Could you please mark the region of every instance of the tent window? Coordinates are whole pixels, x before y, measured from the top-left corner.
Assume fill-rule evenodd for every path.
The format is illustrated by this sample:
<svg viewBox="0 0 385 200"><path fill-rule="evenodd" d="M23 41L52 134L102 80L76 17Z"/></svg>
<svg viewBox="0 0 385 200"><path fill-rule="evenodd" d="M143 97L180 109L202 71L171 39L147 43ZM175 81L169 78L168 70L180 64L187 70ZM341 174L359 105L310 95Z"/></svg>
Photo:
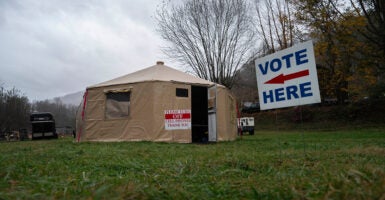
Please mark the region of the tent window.
<svg viewBox="0 0 385 200"><path fill-rule="evenodd" d="M105 113L106 119L124 118L129 116L130 106L130 92L108 92L110 93L106 93L106 108Z"/></svg>
<svg viewBox="0 0 385 200"><path fill-rule="evenodd" d="M176 88L176 96L179 97L188 97L188 89L182 88Z"/></svg>

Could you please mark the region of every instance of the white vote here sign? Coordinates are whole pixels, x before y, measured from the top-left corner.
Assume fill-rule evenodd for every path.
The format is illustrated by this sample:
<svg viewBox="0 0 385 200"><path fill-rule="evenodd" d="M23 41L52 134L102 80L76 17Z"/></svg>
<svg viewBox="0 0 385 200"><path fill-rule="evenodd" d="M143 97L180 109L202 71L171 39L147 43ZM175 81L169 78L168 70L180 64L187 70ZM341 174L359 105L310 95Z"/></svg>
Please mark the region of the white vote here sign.
<svg viewBox="0 0 385 200"><path fill-rule="evenodd" d="M308 41L294 46L275 53L255 60L259 97L261 110L294 106L307 104L318 103L321 101L320 97L316 66L312 41Z"/></svg>

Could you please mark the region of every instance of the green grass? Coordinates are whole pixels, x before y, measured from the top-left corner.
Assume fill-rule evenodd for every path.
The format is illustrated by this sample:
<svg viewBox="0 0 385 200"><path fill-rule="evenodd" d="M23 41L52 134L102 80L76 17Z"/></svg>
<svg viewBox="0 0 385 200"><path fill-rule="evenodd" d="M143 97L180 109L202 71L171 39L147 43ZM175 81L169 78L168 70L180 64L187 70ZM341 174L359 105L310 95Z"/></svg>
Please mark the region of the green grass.
<svg viewBox="0 0 385 200"><path fill-rule="evenodd" d="M319 132L314 131L298 132L272 132L257 131L254 136L244 136L236 141L204 145L200 144L177 144L142 142L102 143L73 143L71 138L55 140L12 142L0 142L0 199L173 199L352 199L378 199L385 198L385 128Z"/></svg>

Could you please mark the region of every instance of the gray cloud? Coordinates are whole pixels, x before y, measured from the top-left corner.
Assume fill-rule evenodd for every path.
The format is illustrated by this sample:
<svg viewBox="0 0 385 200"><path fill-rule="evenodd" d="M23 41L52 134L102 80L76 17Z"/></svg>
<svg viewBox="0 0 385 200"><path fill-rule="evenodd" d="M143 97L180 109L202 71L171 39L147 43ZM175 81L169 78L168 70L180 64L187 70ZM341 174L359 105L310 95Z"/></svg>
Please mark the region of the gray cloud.
<svg viewBox="0 0 385 200"><path fill-rule="evenodd" d="M129 73L154 64L156 60L162 60L163 56L160 51L161 40L155 31L155 24L152 17L160 0L114 1L106 0L22 0L4 1L0 0L0 82L9 87L14 86L22 91L33 100L38 100L62 95L82 90L87 86Z"/></svg>

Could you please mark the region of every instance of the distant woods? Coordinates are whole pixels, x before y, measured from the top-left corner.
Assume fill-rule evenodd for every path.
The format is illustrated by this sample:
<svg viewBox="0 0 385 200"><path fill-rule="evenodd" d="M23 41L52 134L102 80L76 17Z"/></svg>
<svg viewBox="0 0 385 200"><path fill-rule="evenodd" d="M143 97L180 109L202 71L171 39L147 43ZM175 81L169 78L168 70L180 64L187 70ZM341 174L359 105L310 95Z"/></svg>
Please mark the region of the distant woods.
<svg viewBox="0 0 385 200"><path fill-rule="evenodd" d="M7 89L0 84L0 134L9 131L17 131L20 129L30 129L29 115L33 112L49 112L54 115L57 127L75 127L75 118L77 106L70 105L66 105L61 102L60 98L56 98L53 100L36 101L31 103L27 97L19 90L15 88Z"/></svg>
<svg viewBox="0 0 385 200"><path fill-rule="evenodd" d="M31 109L31 105L27 97L21 94L21 92L15 88L7 90L2 86L0 86L0 133L8 131L18 130L21 128L27 128L28 124L29 116Z"/></svg>
<svg viewBox="0 0 385 200"><path fill-rule="evenodd" d="M53 100L49 100L39 101L33 102L31 106L32 108L32 112L51 112L54 116L56 122L56 126L58 127L62 127L69 126L73 128L75 128L77 106L71 105L63 104L60 98L54 98Z"/></svg>
<svg viewBox="0 0 385 200"><path fill-rule="evenodd" d="M189 71L200 77L226 86L230 88L247 88L254 80L252 70L240 68L247 66L252 67L255 59L291 46L297 43L309 40L313 40L317 64L318 76L322 98L332 100L341 104L366 98L385 98L385 1L380 0L238 0L187 0L182 2L166 1L157 12L158 32L167 43L163 49L164 53ZM248 91L249 98L257 99L256 93ZM249 83L243 83L250 79Z"/></svg>

